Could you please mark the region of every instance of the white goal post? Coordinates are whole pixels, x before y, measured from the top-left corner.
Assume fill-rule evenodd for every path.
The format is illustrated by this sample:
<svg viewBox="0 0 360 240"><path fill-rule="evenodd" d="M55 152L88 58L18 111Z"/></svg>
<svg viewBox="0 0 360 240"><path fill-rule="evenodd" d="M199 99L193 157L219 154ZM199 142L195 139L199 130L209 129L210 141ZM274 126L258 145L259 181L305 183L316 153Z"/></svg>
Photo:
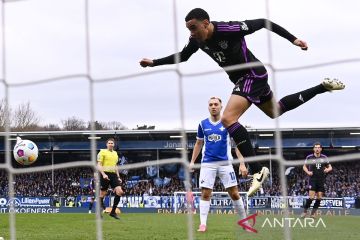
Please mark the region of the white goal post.
<svg viewBox="0 0 360 240"><path fill-rule="evenodd" d="M174 192L174 196L173 207L174 213L178 213L181 209L182 212L188 209L188 207L191 209L191 208L198 209L201 195L201 192L192 192L193 196L193 206L189 206L187 200L186 195L187 197L187 192L181 191L177 192ZM212 192L212 194L210 202L210 209L232 209L233 207L232 201L230 197L227 192ZM247 192L239 192L240 196L241 197L242 197L244 203L245 209L248 209L249 204Z"/></svg>

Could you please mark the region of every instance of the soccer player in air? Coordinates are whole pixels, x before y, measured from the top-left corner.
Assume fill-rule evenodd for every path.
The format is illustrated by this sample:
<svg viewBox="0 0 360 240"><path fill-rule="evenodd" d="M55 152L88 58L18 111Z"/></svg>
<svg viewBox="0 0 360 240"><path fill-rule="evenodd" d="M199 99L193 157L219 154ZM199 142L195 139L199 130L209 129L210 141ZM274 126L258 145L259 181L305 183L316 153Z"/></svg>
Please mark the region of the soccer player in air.
<svg viewBox="0 0 360 240"><path fill-rule="evenodd" d="M194 164L202 148L202 156L199 181L201 190L200 211L200 225L198 231L204 233L207 229L207 218L210 207L210 200L216 176L218 176L222 182L233 202L233 206L240 216L240 220L246 218L246 214L243 201L239 194L237 184L238 186L236 175L232 165L231 142L229 134L221 122L221 118L222 102L220 98L212 97L208 102L208 109L211 116L201 121L198 127L197 135L197 139L194 147L190 164L190 171L193 171ZM244 162L241 162L239 172L243 173L247 171ZM236 148L236 153L239 159L243 158Z"/></svg>
<svg viewBox="0 0 360 240"><path fill-rule="evenodd" d="M100 174L100 203L103 209L105 209L104 202L103 200L106 195L108 189L110 185L113 190L115 194L113 206L111 211L109 215L116 219L120 219L115 212L118 204L120 200L120 196L124 193L121 187L121 180L119 174L117 170L117 165L119 158L117 152L114 150L115 142L113 138L109 138L106 142L107 149L101 149L97 157L98 167Z"/></svg>
<svg viewBox="0 0 360 240"><path fill-rule="evenodd" d="M303 50L307 50L308 46L306 42L297 38L282 27L266 19L260 19L240 21L221 22L211 21L207 12L200 8L195 8L189 12L185 18L186 26L190 32L190 36L189 41L181 52L162 58L156 59L143 58L140 62L141 67L150 67L167 64L172 64L176 63L176 57L178 53L180 63L181 62L187 61L191 55L200 49L210 56L219 66L223 68L239 64L252 63L258 65L238 70L225 70L231 80L235 85L222 117L222 123L232 137L244 158L254 156L255 152L251 143L247 130L237 121L253 103L270 118L275 118L286 112L298 107L311 99L318 94L334 90L341 90L346 86L336 79L332 80L326 79L320 84L311 88L286 96L279 101L275 99L268 83L268 76L267 71L263 64L257 59L247 47L246 42L244 37L261 29L265 28L273 32L286 39ZM261 186L264 180L268 177L269 169L260 165L259 163L251 163L250 168L253 174L253 182L248 192L249 196L253 195Z"/></svg>
<svg viewBox="0 0 360 240"><path fill-rule="evenodd" d="M332 171L332 167L328 160L326 155L322 154L322 146L319 142L315 142L313 146L313 154L311 154L306 157L305 164L303 165L303 169L308 176L310 177L309 182L309 197L306 201L304 207L304 211L301 215L301 217L307 217L308 211L313 200L316 198L313 208L311 212L311 217L316 217L316 212L320 205L321 200L325 191L325 187L324 186L325 182L326 174Z"/></svg>

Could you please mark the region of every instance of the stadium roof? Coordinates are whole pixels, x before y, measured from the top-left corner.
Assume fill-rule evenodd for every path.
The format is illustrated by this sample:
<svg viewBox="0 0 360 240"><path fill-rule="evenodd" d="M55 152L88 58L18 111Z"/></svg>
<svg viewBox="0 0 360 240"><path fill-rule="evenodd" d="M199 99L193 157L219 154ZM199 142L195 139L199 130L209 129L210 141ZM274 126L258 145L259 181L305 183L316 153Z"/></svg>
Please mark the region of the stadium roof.
<svg viewBox="0 0 360 240"><path fill-rule="evenodd" d="M79 136L80 135L88 136L93 134L98 135L154 135L167 135L175 133L180 133L183 131L180 129L166 130L152 130L98 130L92 131L88 130L74 131L41 131L19 132L10 132L9 135L12 136L36 136L75 135ZM283 133L289 133L289 132L301 134L313 132L319 134L332 133L345 134L360 135L360 127L334 127L332 128L279 128L279 131ZM247 128L249 133L274 133L276 129L270 128L258 129L252 128ZM196 130L185 130L186 133L196 133ZM0 136L4 136L7 134L4 132L0 132Z"/></svg>
<svg viewBox="0 0 360 240"><path fill-rule="evenodd" d="M185 134L180 130L98 130L94 131L50 131L28 132L10 132L10 140L15 140L17 136L30 139L39 144L41 149L47 149L51 146L58 147L58 149L88 149L90 145L90 140L94 137L97 141L98 149L104 146L103 142L112 136L122 150L129 149L165 149L173 145L175 149L181 142L182 134ZM320 142L325 147L339 147L337 148L347 147L358 148L360 145L360 127L355 127L347 128L288 128L278 129L281 133L282 145L285 148L307 148L312 146L314 142ZM274 129L252 129L248 129L250 137L254 146L262 148L274 148L276 136ZM187 148L191 149L196 139L196 130L186 130L187 143ZM0 150L4 148L4 142L5 132L0 132Z"/></svg>

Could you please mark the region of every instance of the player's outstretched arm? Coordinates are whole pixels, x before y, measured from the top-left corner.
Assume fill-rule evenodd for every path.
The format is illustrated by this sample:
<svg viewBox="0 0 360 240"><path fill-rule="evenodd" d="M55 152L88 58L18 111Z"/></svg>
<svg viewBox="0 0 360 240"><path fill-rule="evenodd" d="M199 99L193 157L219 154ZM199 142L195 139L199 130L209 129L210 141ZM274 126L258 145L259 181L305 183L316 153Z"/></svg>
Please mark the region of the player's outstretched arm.
<svg viewBox="0 0 360 240"><path fill-rule="evenodd" d="M144 58L141 60L139 61L141 62L139 62L141 66L145 68L146 67L153 67L154 65L153 66L153 61L152 59Z"/></svg>
<svg viewBox="0 0 360 240"><path fill-rule="evenodd" d="M301 49L306 51L307 49L308 51L308 46L306 42L300 39L294 39L296 40L292 43L295 45L300 47Z"/></svg>
<svg viewBox="0 0 360 240"><path fill-rule="evenodd" d="M190 39L187 45L180 52L170 55L166 57L156 59L152 59L144 58L139 62L142 67L152 67L161 65L174 64L187 61L193 53L195 53L199 48L195 39Z"/></svg>
<svg viewBox="0 0 360 240"><path fill-rule="evenodd" d="M248 31L244 34L249 34L253 32L257 31L263 28L265 28L275 33L291 42L295 45L301 47L302 50L307 50L308 46L306 42L297 38L284 28L281 26L267 19L255 19L253 20L246 20L245 23L249 26Z"/></svg>

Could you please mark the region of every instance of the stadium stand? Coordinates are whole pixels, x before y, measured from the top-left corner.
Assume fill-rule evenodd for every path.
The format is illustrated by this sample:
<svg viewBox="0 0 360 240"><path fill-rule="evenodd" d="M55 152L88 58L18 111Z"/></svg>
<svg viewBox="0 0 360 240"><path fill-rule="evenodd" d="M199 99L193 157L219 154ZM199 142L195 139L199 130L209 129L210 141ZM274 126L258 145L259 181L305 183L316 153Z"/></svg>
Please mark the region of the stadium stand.
<svg viewBox="0 0 360 240"><path fill-rule="evenodd" d="M179 131L169 131L144 130L140 131L97 131L95 135L101 138L97 143L97 150L105 146L103 141L109 137L115 137L120 155L126 157L126 163L144 162L150 160L181 157L181 146L179 138ZM324 152L329 156L359 152L360 138L351 132L358 132L359 128L319 128L317 129L281 129L284 148L283 152L285 159L304 159L311 150L313 142L320 141L324 147ZM39 148L40 158L31 166L40 166L75 161L89 161L90 157L90 131L55 131L53 132L33 132L11 133L12 136L20 135L35 141ZM87 194L87 189L81 187L80 180L92 177L92 170L88 168L77 168L44 172L15 175L15 195L28 196L59 196L63 197ZM123 184L127 195L171 195L176 191L184 191L183 176L181 176L181 165L164 165L159 168L145 169L133 169L122 174ZM333 165L334 170L327 178L326 195L332 197L359 196L359 182L360 164L353 161L351 164L345 163L337 163ZM274 151L274 131L267 129L248 129L258 155L269 155L269 160ZM291 171L287 177L288 181L288 195L293 196L306 195L307 179L301 168L297 167ZM265 196L280 196L280 188L277 163L270 160L265 165L271 165L272 173L270 180L264 187L263 192L258 193ZM6 171L2 169L0 173L0 196L6 197L8 193L8 185ZM186 147L189 157L195 140L196 131L187 131L187 143ZM0 163L4 158L4 136L0 134ZM198 181L198 171L192 175L193 181L193 189L197 191ZM225 191L217 180L214 191ZM250 182L242 181L240 188L245 190ZM22 167L14 162L14 168Z"/></svg>
<svg viewBox="0 0 360 240"><path fill-rule="evenodd" d="M52 174L50 171L46 172L21 174L15 176L15 195L22 196L30 196L47 197L56 195L60 197L64 197L82 195L88 194L88 189L81 186L80 181L81 178L87 179L92 176L92 172L90 168L78 168L74 169L54 170L54 180L52 183ZM331 197L358 197L360 192L360 163L352 164L345 163L333 165L334 171L327 177L326 190L326 196ZM126 195L146 195L168 196L177 191L185 191L184 184L176 174L170 178L168 185L157 186L154 179L147 177L145 171L135 171L131 170L128 177L124 177L124 186L126 190ZM288 196L302 196L307 195L307 178L301 168L294 168L288 178ZM272 185L269 181L264 187L263 196L281 196L279 178L275 168L273 166ZM6 171L0 171L0 196L6 197L8 193L8 185ZM127 184L132 174L140 176L138 183L134 184ZM215 191L225 191L218 179L215 185ZM196 184L197 179L193 179L193 189L197 190ZM242 191L248 187L244 184L239 184Z"/></svg>

